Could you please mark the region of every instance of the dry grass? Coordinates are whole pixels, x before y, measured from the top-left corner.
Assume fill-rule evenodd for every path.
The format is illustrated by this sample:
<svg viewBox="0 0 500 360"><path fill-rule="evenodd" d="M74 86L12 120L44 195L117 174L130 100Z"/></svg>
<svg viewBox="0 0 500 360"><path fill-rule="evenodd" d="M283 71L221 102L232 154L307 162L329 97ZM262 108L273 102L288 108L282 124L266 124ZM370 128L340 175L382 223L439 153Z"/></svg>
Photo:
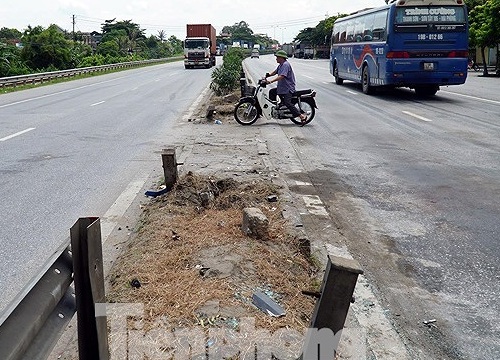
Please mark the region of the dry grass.
<svg viewBox="0 0 500 360"><path fill-rule="evenodd" d="M288 327L301 331L306 328L313 310L314 300L301 294L301 290L310 289L314 281L315 269L304 256L296 240L287 230L287 224L281 215L280 202L269 202L267 197L274 194L279 195L279 188L266 181L239 182L229 179L214 179L190 173L180 179L172 191L162 197L153 200L145 207L140 227L130 245L114 265L110 277L111 281L108 302L143 303L147 314L146 325L161 317L166 317L172 326L207 325L199 320L210 315L217 315L220 321L209 326L222 326L227 319L236 319L240 317L255 317L257 326L273 330L283 327ZM241 232L242 208L251 206L260 208L269 219L269 239L265 241L250 238ZM258 289L266 291L286 310L286 316L279 318L270 317L259 310L251 303L252 293ZM204 314L203 307L209 302L216 303L218 314ZM130 286L133 279L138 279L141 285L138 289ZM201 267L211 267L202 276Z"/></svg>

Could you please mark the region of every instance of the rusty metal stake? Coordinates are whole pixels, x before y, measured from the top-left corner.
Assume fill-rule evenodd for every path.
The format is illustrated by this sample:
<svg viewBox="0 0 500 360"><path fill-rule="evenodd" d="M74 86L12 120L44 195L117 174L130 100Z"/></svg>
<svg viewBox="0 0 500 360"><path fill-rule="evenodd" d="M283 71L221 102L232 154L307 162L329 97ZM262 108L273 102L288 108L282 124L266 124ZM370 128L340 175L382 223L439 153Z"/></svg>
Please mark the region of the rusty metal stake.
<svg viewBox="0 0 500 360"><path fill-rule="evenodd" d="M105 297L103 265L100 222L98 217L90 217L88 218L80 218L73 226L70 231L71 239L71 247L73 255L74 278L77 313L78 335L79 360L107 360L109 356L106 317L96 313L96 303L106 303Z"/></svg>

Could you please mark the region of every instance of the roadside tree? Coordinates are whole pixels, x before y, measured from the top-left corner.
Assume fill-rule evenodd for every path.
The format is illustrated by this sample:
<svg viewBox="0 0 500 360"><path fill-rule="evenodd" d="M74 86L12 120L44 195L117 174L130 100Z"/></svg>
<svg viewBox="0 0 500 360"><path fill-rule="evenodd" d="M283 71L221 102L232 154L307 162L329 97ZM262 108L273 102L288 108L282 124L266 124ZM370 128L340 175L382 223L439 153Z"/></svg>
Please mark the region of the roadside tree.
<svg viewBox="0 0 500 360"><path fill-rule="evenodd" d="M23 47L21 51L21 58L29 68L38 71L46 71L67 69L76 66L71 55L72 42L66 38L64 33L55 25L51 25L46 29L40 26L33 28L29 26L22 36Z"/></svg>
<svg viewBox="0 0 500 360"><path fill-rule="evenodd" d="M498 50L500 39L500 0L488 0L481 2L477 1L468 3L470 9L469 13L470 29L470 44L473 46L478 46L481 50L482 63L484 64L483 71L484 76L488 75L487 63L485 51L488 48L497 47L497 58L498 60ZM499 73L499 65L497 60L496 71Z"/></svg>

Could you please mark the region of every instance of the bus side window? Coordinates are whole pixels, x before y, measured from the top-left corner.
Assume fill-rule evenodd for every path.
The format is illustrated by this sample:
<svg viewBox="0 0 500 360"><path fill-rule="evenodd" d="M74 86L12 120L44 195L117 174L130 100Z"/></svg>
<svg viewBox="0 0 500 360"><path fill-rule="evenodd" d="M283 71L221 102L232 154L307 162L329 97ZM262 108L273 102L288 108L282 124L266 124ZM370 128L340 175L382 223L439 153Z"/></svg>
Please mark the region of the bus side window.
<svg viewBox="0 0 500 360"><path fill-rule="evenodd" d="M340 36L340 43L345 43L347 39L346 31L343 31Z"/></svg>
<svg viewBox="0 0 500 360"><path fill-rule="evenodd" d="M368 42L373 40L372 30L375 17L375 15L374 14L370 14L366 16L365 16L363 36L363 41Z"/></svg>
<svg viewBox="0 0 500 360"><path fill-rule="evenodd" d="M384 39L384 35L385 31L386 30L378 28L380 29L374 29L373 32L372 39L375 40L380 40Z"/></svg>
<svg viewBox="0 0 500 360"><path fill-rule="evenodd" d="M372 37L373 35L373 40L386 40L386 36L387 18L388 11L386 10L384 11L378 12L374 14L373 26Z"/></svg>
<svg viewBox="0 0 500 360"><path fill-rule="evenodd" d="M348 42L352 42L354 39L354 32L355 30L354 23L351 23L347 24L347 30L346 41Z"/></svg>
<svg viewBox="0 0 500 360"><path fill-rule="evenodd" d="M340 25L334 25L333 32L331 40L331 44L338 43L339 43L340 39Z"/></svg>
<svg viewBox="0 0 500 360"><path fill-rule="evenodd" d="M357 42L361 42L363 39L363 31L365 27L364 25L365 23L365 16L363 16L356 20L355 25L355 41Z"/></svg>

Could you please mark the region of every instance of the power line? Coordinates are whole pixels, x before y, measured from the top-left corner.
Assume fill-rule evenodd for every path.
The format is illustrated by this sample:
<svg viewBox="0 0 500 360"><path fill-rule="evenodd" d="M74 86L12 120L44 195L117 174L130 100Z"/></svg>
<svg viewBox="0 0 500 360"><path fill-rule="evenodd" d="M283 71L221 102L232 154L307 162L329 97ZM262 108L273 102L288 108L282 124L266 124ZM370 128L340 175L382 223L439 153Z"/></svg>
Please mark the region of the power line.
<svg viewBox="0 0 500 360"><path fill-rule="evenodd" d="M324 19L324 15L302 18L273 22L254 23L250 28L253 29L263 29L270 28L274 26L281 27L289 27L302 25L306 25L314 23ZM161 29L167 31L181 31L185 29L185 25L177 25L155 24L141 23L143 24L137 24L142 28L148 28ZM89 17L80 15L76 15L79 21L84 23L97 24L101 25L105 23L107 19L102 19ZM240 22L236 22L233 24L220 25L221 27L226 26L232 26ZM251 22L244 21L248 24Z"/></svg>

